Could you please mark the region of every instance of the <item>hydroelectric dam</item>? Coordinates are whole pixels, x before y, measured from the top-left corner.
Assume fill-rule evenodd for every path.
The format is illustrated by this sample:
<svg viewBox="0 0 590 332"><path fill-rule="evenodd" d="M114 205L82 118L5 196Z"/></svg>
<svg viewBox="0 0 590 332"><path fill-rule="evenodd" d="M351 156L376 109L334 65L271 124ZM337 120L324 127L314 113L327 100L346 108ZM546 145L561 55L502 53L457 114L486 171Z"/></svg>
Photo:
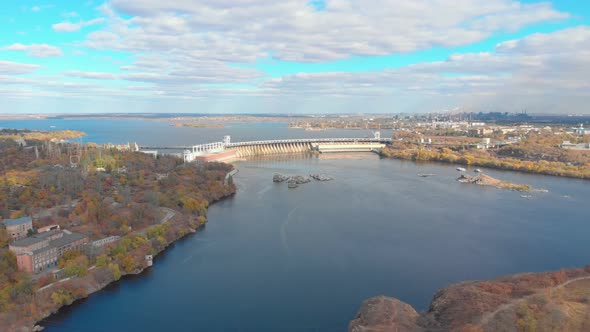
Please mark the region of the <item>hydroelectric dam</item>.
<svg viewBox="0 0 590 332"><path fill-rule="evenodd" d="M179 150L183 152L176 154L181 156L185 162L199 161L225 161L253 156L281 154L303 153L316 151L320 153L347 152L367 152L376 151L384 147L386 144L391 142L391 138L381 138L380 132L375 132L374 137L356 138L315 138L249 141L239 142L231 142L230 136L224 136L223 141L191 146L136 146L139 151L152 154L157 155L158 151L173 150Z"/></svg>

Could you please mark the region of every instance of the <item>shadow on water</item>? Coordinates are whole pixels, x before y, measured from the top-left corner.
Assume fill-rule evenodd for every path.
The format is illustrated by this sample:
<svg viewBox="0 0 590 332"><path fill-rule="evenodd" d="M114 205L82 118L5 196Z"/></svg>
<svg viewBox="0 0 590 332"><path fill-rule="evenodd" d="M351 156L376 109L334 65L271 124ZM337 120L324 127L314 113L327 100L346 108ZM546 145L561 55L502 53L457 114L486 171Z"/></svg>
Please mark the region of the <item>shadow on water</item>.
<svg viewBox="0 0 590 332"><path fill-rule="evenodd" d="M54 327L59 328L64 319L68 318L75 312L77 308L86 304L97 297L108 297L121 292L125 290L128 285L139 282L143 283L152 278L157 271L157 267L165 263L173 250L191 241L193 237L198 236L198 234L206 229L206 223L198 228L195 233L189 233L181 238L172 243L156 256L153 258L153 267L148 267L138 274L129 274L122 276L120 280L112 282L103 288L85 298L80 299L75 301L71 304L60 308L59 311L42 320L38 324L45 327ZM215 203L231 199L233 195L219 200Z"/></svg>

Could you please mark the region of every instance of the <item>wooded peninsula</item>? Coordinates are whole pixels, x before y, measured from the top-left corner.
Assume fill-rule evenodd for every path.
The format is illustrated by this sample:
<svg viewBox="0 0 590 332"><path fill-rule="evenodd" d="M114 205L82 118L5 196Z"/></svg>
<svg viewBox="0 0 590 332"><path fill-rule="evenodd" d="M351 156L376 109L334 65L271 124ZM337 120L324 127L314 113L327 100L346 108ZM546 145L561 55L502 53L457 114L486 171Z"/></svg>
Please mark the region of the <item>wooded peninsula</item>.
<svg viewBox="0 0 590 332"><path fill-rule="evenodd" d="M10 136L0 136L0 222L9 225L24 220L32 220L32 227L16 241L7 230L9 226L0 229L0 331L29 330L39 321L78 299L83 298L128 274L136 274L151 265L151 258L176 240L195 231L206 223L206 214L209 204L234 194L236 189L231 178L226 176L232 169L232 165L217 163L185 164L181 159L169 156L154 157L144 153L102 148L98 146L51 142L47 136L31 136L26 132L16 131ZM46 254L51 254L52 245L59 249L56 260L33 266L35 272L23 271L27 257L32 257L35 263L39 252L47 249ZM71 250L61 249L58 242L75 235L80 239ZM16 251L34 242L35 248ZM41 247L44 238L50 239L48 247Z"/></svg>

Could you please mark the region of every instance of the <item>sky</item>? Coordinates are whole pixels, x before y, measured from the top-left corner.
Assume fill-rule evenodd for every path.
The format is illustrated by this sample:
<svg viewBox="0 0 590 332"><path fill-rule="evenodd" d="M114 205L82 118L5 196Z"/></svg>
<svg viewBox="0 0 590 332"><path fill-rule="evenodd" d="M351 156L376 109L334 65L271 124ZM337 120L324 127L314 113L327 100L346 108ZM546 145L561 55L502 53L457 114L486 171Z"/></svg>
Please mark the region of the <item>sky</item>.
<svg viewBox="0 0 590 332"><path fill-rule="evenodd" d="M525 1L505 0L192 0L5 0L0 2L0 113L96 113L119 112L256 113L398 113L458 111L489 111L570 114L590 114L590 0Z"/></svg>

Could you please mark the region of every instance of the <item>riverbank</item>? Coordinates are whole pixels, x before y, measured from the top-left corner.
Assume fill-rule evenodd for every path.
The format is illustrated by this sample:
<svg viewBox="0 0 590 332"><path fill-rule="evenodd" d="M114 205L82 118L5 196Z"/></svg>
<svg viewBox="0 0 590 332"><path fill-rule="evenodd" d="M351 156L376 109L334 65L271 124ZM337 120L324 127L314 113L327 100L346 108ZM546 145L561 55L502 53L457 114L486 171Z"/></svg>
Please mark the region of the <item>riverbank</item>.
<svg viewBox="0 0 590 332"><path fill-rule="evenodd" d="M105 264L99 267L99 263L89 268L86 276L77 278L69 278L57 281L36 291L34 302L38 304L45 304L34 319L23 324L7 326L7 330L27 332L38 330L43 327L43 321L50 319L52 315L56 314L65 307L75 305L81 300L84 299L127 276L142 274L145 270L151 266L145 258L146 254L151 254L155 258L166 250L176 242L202 229L206 225L207 220L188 222L185 219L173 219L167 222L168 228L163 237L166 241L153 248L149 253L143 248L137 248L129 253L135 260L135 268L130 271L124 268L114 268L112 264ZM236 193L230 193L217 200L213 204L233 196ZM146 234L162 226L161 224L145 229Z"/></svg>
<svg viewBox="0 0 590 332"><path fill-rule="evenodd" d="M427 311L420 314L410 305L391 297L379 296L364 301L354 320L350 322L348 331L353 332L370 331L375 332L398 331L462 331L466 332L503 331L532 331L540 329L550 331L586 331L590 325L590 318L587 314L590 310L590 265L582 269L571 269L552 272L515 274L488 281L467 281L455 284L440 290L436 293Z"/></svg>
<svg viewBox="0 0 590 332"><path fill-rule="evenodd" d="M2 129L0 132L0 140L7 140L24 141L28 140L47 141L62 141L81 137L86 136L86 133L80 131L70 130L57 130L53 131L35 130L24 130L6 129Z"/></svg>
<svg viewBox="0 0 590 332"><path fill-rule="evenodd" d="M171 126L178 127L201 128L225 128L225 125L222 123L172 123Z"/></svg>
<svg viewBox="0 0 590 332"><path fill-rule="evenodd" d="M234 168L229 164L209 163L202 165L188 165L173 156L163 156L156 159L146 154L112 149L102 150L87 144L82 150L76 145L31 139L17 141L3 137L0 141L0 174L5 181L0 181L3 197L0 201L0 217L6 220L30 215L32 219L31 231L35 233L45 227L57 227L63 231L80 234L82 246L76 251L42 242L34 249L5 248L10 240L6 229L0 229L0 331L27 331L33 329L33 324L79 299L86 297L125 275L139 273L149 266L152 257L180 238L196 230L205 223L209 204L234 194L236 190L234 183L226 183L225 178ZM72 163L71 152L76 147L78 152L77 163ZM25 263L46 259L43 264L32 266ZM6 130L20 134L20 130Z"/></svg>
<svg viewBox="0 0 590 332"><path fill-rule="evenodd" d="M432 161L462 165L469 166L476 166L485 167L493 169L517 171L527 173L583 179L590 179L590 164L586 164L574 165L570 163L542 160L537 161L523 160L512 158L502 158L494 156L485 151L455 151L448 149L435 149L431 150L423 148L398 148L386 147L379 152L380 156L387 158L415 161Z"/></svg>

